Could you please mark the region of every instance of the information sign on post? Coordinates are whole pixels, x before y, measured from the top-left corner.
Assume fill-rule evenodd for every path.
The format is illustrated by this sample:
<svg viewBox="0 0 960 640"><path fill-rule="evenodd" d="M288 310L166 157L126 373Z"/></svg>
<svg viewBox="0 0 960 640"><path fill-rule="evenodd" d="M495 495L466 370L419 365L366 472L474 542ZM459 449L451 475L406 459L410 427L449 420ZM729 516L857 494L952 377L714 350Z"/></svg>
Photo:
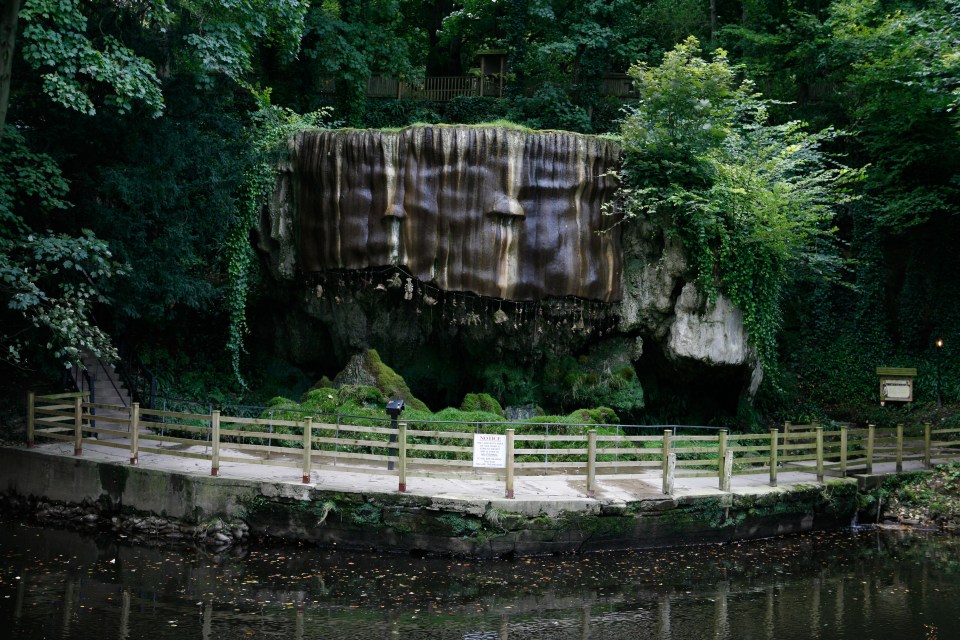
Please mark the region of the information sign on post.
<svg viewBox="0 0 960 640"><path fill-rule="evenodd" d="M876 372L880 379L880 402L882 407L886 402L913 402L913 381L918 371L914 368L877 368Z"/></svg>
<svg viewBox="0 0 960 640"><path fill-rule="evenodd" d="M506 436L501 434L482 434L476 433L474 436L473 459L473 466L480 468L504 468L506 465Z"/></svg>

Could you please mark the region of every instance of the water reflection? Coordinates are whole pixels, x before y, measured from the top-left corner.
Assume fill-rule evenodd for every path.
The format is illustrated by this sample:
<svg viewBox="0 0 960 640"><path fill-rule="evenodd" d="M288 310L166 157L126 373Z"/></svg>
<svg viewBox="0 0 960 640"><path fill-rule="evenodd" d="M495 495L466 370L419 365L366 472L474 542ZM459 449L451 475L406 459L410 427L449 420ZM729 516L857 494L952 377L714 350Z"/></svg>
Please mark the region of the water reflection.
<svg viewBox="0 0 960 640"><path fill-rule="evenodd" d="M201 638L410 638L490 640L553 639L773 639L845 638L948 639L960 637L956 603L960 600L960 539L930 535L869 531L823 534L739 544L496 562L429 559L333 552L302 546L250 550L221 558L198 552L127 546L111 537L91 536L0 521L0 618L15 638Z"/></svg>

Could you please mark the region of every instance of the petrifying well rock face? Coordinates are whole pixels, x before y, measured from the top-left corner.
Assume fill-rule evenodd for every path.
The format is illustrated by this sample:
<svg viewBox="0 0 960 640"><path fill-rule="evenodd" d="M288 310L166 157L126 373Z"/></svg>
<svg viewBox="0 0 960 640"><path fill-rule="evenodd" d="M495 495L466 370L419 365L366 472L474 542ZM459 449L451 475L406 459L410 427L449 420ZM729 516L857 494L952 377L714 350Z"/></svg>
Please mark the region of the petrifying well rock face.
<svg viewBox="0 0 960 640"><path fill-rule="evenodd" d="M416 127L397 131L322 131L303 133L295 139L292 167L296 182L300 269L305 272L401 265L419 280L445 291L467 291L490 297L521 301L568 295L606 302L622 299L620 229L600 210L616 189L615 180L606 173L618 165L620 152L614 143L598 138L558 132L535 133L490 127Z"/></svg>
<svg viewBox="0 0 960 640"><path fill-rule="evenodd" d="M711 303L697 288L680 240L673 232L636 219L620 226L602 207L614 198L617 186L609 171L619 168L619 148L611 140L560 132L528 132L490 127L415 127L397 131L320 131L301 134L291 141L292 155L262 220L256 241L274 282L261 306L260 339L275 346L270 350L298 364L329 363L336 370L354 353L373 346L406 379L434 385L439 376L459 375L466 385L476 384L477 373L492 365L524 369L538 386L550 363L574 356L600 380L631 368L643 386L654 381L663 397L685 394L733 404L742 390L755 390L760 373L743 324L742 313L721 295Z"/></svg>

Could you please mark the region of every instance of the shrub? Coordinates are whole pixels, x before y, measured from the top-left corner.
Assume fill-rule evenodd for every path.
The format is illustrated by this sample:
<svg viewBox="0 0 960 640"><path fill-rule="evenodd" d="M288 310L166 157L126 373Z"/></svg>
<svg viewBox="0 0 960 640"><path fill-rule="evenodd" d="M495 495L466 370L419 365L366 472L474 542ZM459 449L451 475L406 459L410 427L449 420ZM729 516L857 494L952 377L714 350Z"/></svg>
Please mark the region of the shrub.
<svg viewBox="0 0 960 640"><path fill-rule="evenodd" d="M508 104L506 100L489 97L471 96L457 96L447 103L443 119L444 123L459 124L476 124L493 121L504 118L508 111Z"/></svg>
<svg viewBox="0 0 960 640"><path fill-rule="evenodd" d="M489 394L483 393L476 394L474 393L467 393L460 406L460 410L469 412L474 411L481 411L495 414L502 418L505 416L503 409L499 402Z"/></svg>

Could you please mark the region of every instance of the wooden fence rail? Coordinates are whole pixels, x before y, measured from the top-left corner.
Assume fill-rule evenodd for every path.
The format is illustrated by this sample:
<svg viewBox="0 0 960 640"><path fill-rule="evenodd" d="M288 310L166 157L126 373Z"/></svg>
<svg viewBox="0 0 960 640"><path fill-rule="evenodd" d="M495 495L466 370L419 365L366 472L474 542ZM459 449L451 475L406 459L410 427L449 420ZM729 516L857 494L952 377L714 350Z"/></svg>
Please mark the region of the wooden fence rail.
<svg viewBox="0 0 960 640"><path fill-rule="evenodd" d="M218 476L222 462L300 468L303 483L309 483L314 471L335 470L398 476L398 491L405 492L408 477L489 478L504 482L505 497L513 498L515 476L561 474L587 478L587 495L596 495L598 475L660 476L664 494L672 494L676 478L715 477L721 490L728 491L733 475L769 473L769 484L776 487L778 470L801 471L819 479L873 472L874 464L893 463L898 472L908 460L929 468L935 463L960 459L960 429L933 428L929 423L908 429L903 424L890 429L840 427L828 430L817 424L803 425L785 424L783 429L757 434L729 434L723 429L712 435L691 435L664 428L661 435L633 435L601 433L602 427L577 426L582 433L557 433L564 425L521 425L525 434L499 423L458 425L423 422L378 426L346 424L340 415L334 424L308 416L299 420L224 416L215 409L206 414L145 409L135 403L129 407L90 402L89 392L45 395L27 394L27 445L33 447L37 438L73 443L74 455L82 456L84 443L129 450L130 464L138 464L141 453L209 460L212 475ZM504 461L501 467L475 467L474 438L477 433L493 433L503 438ZM529 432L542 426L543 433ZM377 419L363 419L378 425Z"/></svg>
<svg viewBox="0 0 960 640"><path fill-rule="evenodd" d="M402 79L386 76L372 76L367 79L366 96L370 98L385 98L444 102L460 96L493 97L502 97L504 90L504 76L494 75L445 76L431 76L414 79ZM597 89L601 95L625 99L637 97L637 91L632 78L625 74L606 74L599 78L599 85ZM333 77L320 77L316 79L315 91L322 95L335 95L337 91L337 83Z"/></svg>

